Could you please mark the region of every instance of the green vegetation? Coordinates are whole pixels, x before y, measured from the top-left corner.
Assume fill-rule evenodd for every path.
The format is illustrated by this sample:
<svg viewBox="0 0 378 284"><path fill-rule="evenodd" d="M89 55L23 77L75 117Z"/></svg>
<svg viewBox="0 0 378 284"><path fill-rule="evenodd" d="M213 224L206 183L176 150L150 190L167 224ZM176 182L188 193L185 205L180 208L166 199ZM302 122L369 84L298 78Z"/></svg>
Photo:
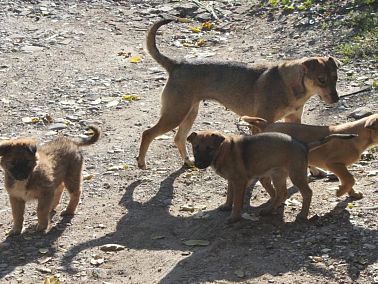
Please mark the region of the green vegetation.
<svg viewBox="0 0 378 284"><path fill-rule="evenodd" d="M268 3L273 7L278 7L278 6L282 7L283 10L287 12L291 12L297 10L298 10L302 11L310 8L313 4L313 0L301 0L303 1L295 0L280 0L282 1L276 0L269 0Z"/></svg>

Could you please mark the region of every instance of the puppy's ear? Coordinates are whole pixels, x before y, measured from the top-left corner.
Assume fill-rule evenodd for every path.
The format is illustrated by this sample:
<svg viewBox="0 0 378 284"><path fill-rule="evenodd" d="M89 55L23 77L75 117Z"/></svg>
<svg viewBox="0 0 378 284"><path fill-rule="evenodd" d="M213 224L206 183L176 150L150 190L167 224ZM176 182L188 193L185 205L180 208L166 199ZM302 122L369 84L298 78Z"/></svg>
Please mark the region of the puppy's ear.
<svg viewBox="0 0 378 284"><path fill-rule="evenodd" d="M0 156L4 156L6 153L10 151L11 147L11 145L7 142L3 142L1 143L0 144Z"/></svg>
<svg viewBox="0 0 378 284"><path fill-rule="evenodd" d="M335 58L330 56L329 58L328 56L328 61L333 63L336 67L337 68L338 68L342 65L341 61L340 61Z"/></svg>
<svg viewBox="0 0 378 284"><path fill-rule="evenodd" d="M245 116L241 117L242 120L257 128L261 131L261 130L265 129L268 124L267 120L263 119L264 118L254 117Z"/></svg>
<svg viewBox="0 0 378 284"><path fill-rule="evenodd" d="M378 116L374 116L374 117L368 119L365 124L364 127L368 129L377 130L378 132Z"/></svg>
<svg viewBox="0 0 378 284"><path fill-rule="evenodd" d="M214 140L217 145L220 145L225 139L225 137L223 135L214 133L212 134L211 135L211 136Z"/></svg>
<svg viewBox="0 0 378 284"><path fill-rule="evenodd" d="M196 132L192 132L187 138L188 143L189 142L192 142L193 140L197 135L197 133Z"/></svg>

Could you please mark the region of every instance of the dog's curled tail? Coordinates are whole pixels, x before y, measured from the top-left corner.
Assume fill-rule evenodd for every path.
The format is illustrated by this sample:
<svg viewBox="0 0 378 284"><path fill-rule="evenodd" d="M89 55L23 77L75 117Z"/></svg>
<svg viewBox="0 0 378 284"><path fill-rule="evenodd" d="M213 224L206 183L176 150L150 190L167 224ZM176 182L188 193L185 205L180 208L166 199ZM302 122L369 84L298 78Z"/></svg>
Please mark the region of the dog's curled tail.
<svg viewBox="0 0 378 284"><path fill-rule="evenodd" d="M318 148L329 141L335 138L342 139L350 139L354 138L358 136L357 134L331 134L319 140L308 143L307 142L307 146L309 150L310 151L314 150Z"/></svg>
<svg viewBox="0 0 378 284"><path fill-rule="evenodd" d="M169 72L173 69L175 65L175 61L164 55L159 51L156 45L156 35L157 31L160 27L173 21L174 21L178 20L174 18L166 18L168 19L163 19L156 22L152 25L147 34L146 41L146 48L149 54L163 67Z"/></svg>
<svg viewBox="0 0 378 284"><path fill-rule="evenodd" d="M75 141L75 144L78 146L85 146L90 145L96 143L99 139L101 134L101 130L96 126L95 126L92 125L87 127L89 128L87 129L92 130L93 134L87 138L83 138L79 141Z"/></svg>

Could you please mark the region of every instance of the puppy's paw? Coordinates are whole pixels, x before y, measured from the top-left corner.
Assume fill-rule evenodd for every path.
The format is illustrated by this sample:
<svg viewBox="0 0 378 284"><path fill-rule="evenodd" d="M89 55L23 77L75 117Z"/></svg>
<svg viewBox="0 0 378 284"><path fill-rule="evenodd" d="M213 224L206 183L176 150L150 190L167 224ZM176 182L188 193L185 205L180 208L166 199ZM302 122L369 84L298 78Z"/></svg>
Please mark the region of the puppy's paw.
<svg viewBox="0 0 378 284"><path fill-rule="evenodd" d="M349 196L354 199L359 200L357 199L362 199L363 197L363 193L361 192L352 190L352 192L349 192Z"/></svg>
<svg viewBox="0 0 378 284"><path fill-rule="evenodd" d="M20 235L22 231L22 228L17 228L13 227L8 233L8 236L13 236Z"/></svg>
<svg viewBox="0 0 378 284"><path fill-rule="evenodd" d="M71 217L75 215L75 211L71 211L71 210L66 209L64 210L60 213L60 216L65 217Z"/></svg>
<svg viewBox="0 0 378 284"><path fill-rule="evenodd" d="M231 211L232 209L232 205L229 205L225 203L225 204L222 205L217 208L221 211Z"/></svg>
<svg viewBox="0 0 378 284"><path fill-rule="evenodd" d="M296 217L295 222L302 223L307 223L308 221L307 216L302 215L304 214L299 213Z"/></svg>
<svg viewBox="0 0 378 284"><path fill-rule="evenodd" d="M46 234L48 225L42 224L37 224L36 229L37 232L41 233Z"/></svg>
<svg viewBox="0 0 378 284"><path fill-rule="evenodd" d="M226 223L229 224L233 224L241 220L243 218L240 216L231 216L227 218Z"/></svg>
<svg viewBox="0 0 378 284"><path fill-rule="evenodd" d="M184 162L184 165L183 166L187 168L195 168L195 166L194 161L189 158L186 158Z"/></svg>
<svg viewBox="0 0 378 284"><path fill-rule="evenodd" d="M270 203L268 204L263 208L259 211L259 215L264 216L265 216L273 214L274 209L272 204Z"/></svg>
<svg viewBox="0 0 378 284"><path fill-rule="evenodd" d="M349 191L350 193L350 188L346 186L340 185L338 190L336 192L336 196L339 197L343 196L343 195L348 193Z"/></svg>

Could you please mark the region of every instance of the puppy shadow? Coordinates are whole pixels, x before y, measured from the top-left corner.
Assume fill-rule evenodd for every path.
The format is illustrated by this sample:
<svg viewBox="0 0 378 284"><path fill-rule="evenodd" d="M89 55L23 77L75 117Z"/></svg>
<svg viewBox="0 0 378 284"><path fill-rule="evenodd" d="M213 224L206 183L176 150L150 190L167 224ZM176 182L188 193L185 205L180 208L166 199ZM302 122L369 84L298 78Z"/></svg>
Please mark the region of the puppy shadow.
<svg viewBox="0 0 378 284"><path fill-rule="evenodd" d="M157 194L147 202L142 203L134 200L133 196L138 187L143 184L144 180L136 180L129 184L119 204L127 209L127 213L119 220L115 231L103 237L85 242L72 247L63 257L62 264L66 273L76 273L77 269L73 261L77 255L83 251L111 243L120 244L129 249L148 251L175 251L181 256L179 262L173 265L158 282L163 283L192 283L222 281L247 281L263 275L273 277L300 270L305 270L312 275L324 275L334 280L334 270L313 263L309 256L322 256L327 248L327 262L348 266L348 277L354 280L358 280L359 275L367 266L376 262L378 253L377 249L370 245L377 253L365 255L363 245L368 241L376 245L376 230L359 227L353 224L347 209L348 200L341 202L328 213L309 223L283 222L283 208L275 217L263 217L256 221L246 220L228 226L225 221L229 213L216 209L204 211L206 218L198 218L194 215L188 216L175 216L169 212L174 195L173 183L185 170L179 169L168 176L161 182ZM206 246L188 246L183 243L187 240L205 240L210 243ZM349 242L348 235L353 236L353 242ZM362 257L361 264L355 262Z"/></svg>
<svg viewBox="0 0 378 284"><path fill-rule="evenodd" d="M57 240L61 237L63 233L71 224L71 220L74 216L67 216L63 217L60 217L60 221L54 222L48 233L40 233L35 231L35 225L31 225L25 228L22 234L13 236L7 236L0 244L0 279L6 278L6 276L17 270L17 267L22 267L30 263L39 263L41 267L45 262L47 266L49 266L48 262L49 258L63 253L59 248ZM53 217L54 221L58 217Z"/></svg>

